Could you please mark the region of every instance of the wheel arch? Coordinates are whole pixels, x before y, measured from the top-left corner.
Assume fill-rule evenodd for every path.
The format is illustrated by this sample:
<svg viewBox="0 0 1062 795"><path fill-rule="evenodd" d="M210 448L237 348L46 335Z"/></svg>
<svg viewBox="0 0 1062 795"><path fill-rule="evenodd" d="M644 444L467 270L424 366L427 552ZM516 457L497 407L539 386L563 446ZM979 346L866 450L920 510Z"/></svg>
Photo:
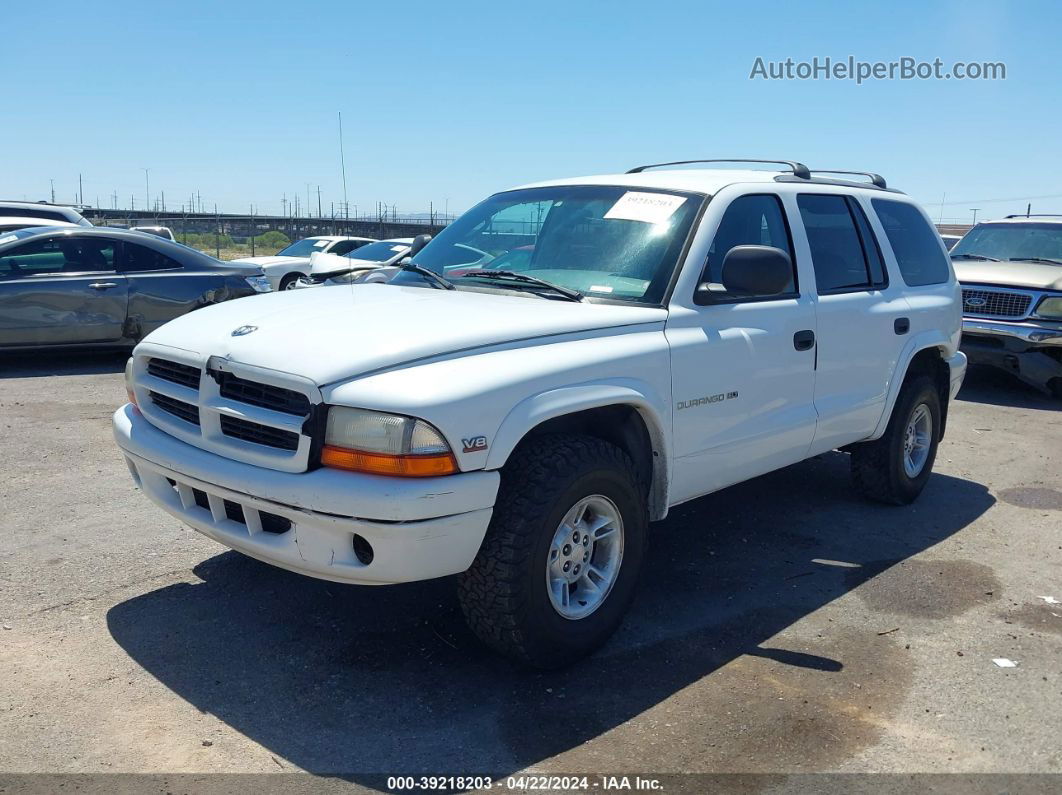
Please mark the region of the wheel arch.
<svg viewBox="0 0 1062 795"><path fill-rule="evenodd" d="M948 360L953 348L948 338L925 337L921 339L912 340L912 344L906 349L898 364L889 388L885 410L871 438L878 439L884 434L900 393L904 385L912 379L921 375L928 375L933 379L940 397L941 411L941 421L940 438L943 438L946 427L950 394L950 367Z"/></svg>
<svg viewBox="0 0 1062 795"><path fill-rule="evenodd" d="M646 489L650 519L661 519L668 513L669 449L664 423L664 402L643 384L613 383L575 385L551 390L525 399L510 412L494 438L485 468L498 469L504 466L515 449L526 439L548 433L580 433L605 440L624 450L633 460Z"/></svg>

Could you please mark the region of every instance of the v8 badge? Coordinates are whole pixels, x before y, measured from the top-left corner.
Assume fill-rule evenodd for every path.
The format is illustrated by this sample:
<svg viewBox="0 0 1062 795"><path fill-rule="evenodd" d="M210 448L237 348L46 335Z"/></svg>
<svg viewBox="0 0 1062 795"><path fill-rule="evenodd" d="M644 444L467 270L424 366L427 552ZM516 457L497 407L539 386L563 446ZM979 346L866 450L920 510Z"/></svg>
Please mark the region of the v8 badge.
<svg viewBox="0 0 1062 795"><path fill-rule="evenodd" d="M486 436L480 435L469 438L462 438L463 452L468 453L481 452L487 450L488 446Z"/></svg>

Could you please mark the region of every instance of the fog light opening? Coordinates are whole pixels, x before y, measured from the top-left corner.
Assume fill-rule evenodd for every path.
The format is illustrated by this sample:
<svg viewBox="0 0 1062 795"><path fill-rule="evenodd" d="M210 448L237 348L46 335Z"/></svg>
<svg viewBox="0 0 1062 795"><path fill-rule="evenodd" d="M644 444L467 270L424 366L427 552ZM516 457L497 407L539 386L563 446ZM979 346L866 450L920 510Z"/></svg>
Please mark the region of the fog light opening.
<svg viewBox="0 0 1062 795"><path fill-rule="evenodd" d="M374 552L372 547L366 539L358 534L354 534L352 538L352 544L354 553L357 558L363 565L367 565L371 564L374 558Z"/></svg>

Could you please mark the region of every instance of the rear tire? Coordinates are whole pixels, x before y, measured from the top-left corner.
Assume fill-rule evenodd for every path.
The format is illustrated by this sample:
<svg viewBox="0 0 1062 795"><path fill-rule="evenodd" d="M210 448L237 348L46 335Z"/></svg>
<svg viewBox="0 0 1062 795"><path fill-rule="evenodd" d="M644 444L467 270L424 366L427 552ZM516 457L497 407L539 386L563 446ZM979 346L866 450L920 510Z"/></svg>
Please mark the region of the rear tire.
<svg viewBox="0 0 1062 795"><path fill-rule="evenodd" d="M932 378L923 375L914 378L903 386L884 435L880 439L853 446L851 456L851 471L855 487L866 498L880 502L897 505L909 504L917 498L930 477L940 436L941 412L940 397Z"/></svg>
<svg viewBox="0 0 1062 795"><path fill-rule="evenodd" d="M529 440L516 451L503 471L498 498L484 542L472 566L459 577L459 600L469 626L481 641L507 657L536 668L551 669L565 666L597 649L617 629L632 600L646 542L648 516L645 490L629 457L620 449L596 438L572 435L546 435Z"/></svg>

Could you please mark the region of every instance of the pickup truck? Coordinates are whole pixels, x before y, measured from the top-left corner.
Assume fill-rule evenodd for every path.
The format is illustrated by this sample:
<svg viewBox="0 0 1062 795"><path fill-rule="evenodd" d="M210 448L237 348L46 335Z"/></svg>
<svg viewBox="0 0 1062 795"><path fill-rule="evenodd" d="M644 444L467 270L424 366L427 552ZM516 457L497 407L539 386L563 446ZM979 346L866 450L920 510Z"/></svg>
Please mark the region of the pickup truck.
<svg viewBox="0 0 1062 795"><path fill-rule="evenodd" d="M871 173L867 181L782 160L780 168L734 167L734 160L637 167L626 173L549 181L494 194L460 217L424 246L420 238L390 283L268 294L198 311L158 329L137 346L127 368L128 403L113 415L114 433L135 483L162 509L224 545L285 569L340 583L385 584L456 575L459 601L472 631L491 648L533 667L563 667L605 643L632 602L651 522L663 519L675 505L839 447L850 454L854 485L864 496L891 504L911 503L926 485L967 360L960 350L960 290L942 242L921 207Z"/></svg>

